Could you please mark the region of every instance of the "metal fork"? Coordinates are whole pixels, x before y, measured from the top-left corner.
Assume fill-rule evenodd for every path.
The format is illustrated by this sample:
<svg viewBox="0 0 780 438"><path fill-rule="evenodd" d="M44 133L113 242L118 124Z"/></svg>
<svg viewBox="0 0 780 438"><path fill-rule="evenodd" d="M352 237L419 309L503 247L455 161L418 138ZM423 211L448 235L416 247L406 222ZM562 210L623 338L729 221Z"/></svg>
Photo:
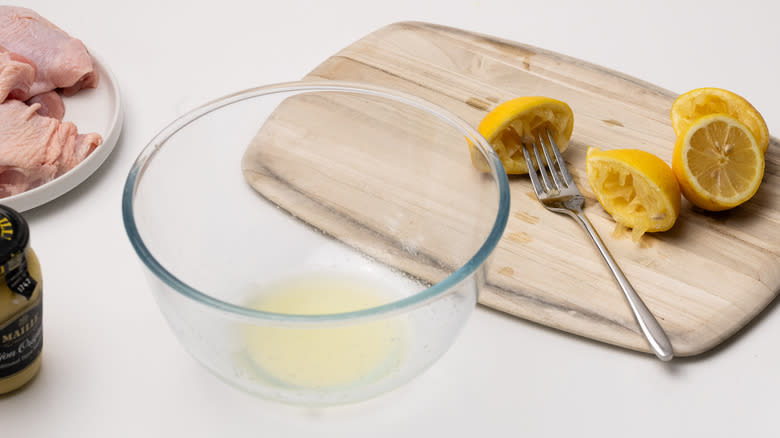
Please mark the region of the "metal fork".
<svg viewBox="0 0 780 438"><path fill-rule="evenodd" d="M534 190L538 199L547 209L557 213L565 213L579 222L594 242L613 274L625 296L636 320L655 355L664 362L673 359L673 349L663 329L637 294L588 219L583 212L584 198L578 189L550 132L546 129L547 144L540 132L535 142L523 145L522 149ZM554 158L549 154L548 149L553 152ZM534 168L538 168L539 177Z"/></svg>

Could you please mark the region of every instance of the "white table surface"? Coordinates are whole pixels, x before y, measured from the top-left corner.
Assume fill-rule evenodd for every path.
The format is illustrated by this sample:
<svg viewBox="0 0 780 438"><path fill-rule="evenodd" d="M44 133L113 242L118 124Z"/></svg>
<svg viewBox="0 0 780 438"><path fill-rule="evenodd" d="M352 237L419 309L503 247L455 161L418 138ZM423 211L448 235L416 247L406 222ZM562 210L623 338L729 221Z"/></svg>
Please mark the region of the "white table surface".
<svg viewBox="0 0 780 438"><path fill-rule="evenodd" d="M188 1L22 0L22 4L34 9L85 42L112 68L121 86L126 113L123 133L112 156L88 181L59 199L24 214L31 225L33 245L42 260L45 281L44 364L39 376L22 391L0 399L0 437L89 437L326 436L331 437L437 436L775 436L777 397L780 387L780 310L773 303L757 320L722 347L705 355L664 365L649 355L634 353L575 337L479 307L454 345L429 371L401 389L369 402L331 409L302 409L257 399L224 384L195 363L177 342L157 309L121 223L120 193L128 169L146 142L174 117L210 99L256 85L299 79L336 51L384 25L403 20L421 20L467 29L545 48L609 67L677 92L712 85L734 90L749 99L764 115L771 131L780 128L780 86L780 28L776 1L656 1L643 3L565 0L532 2L482 0L426 2L418 0L366 1Z"/></svg>

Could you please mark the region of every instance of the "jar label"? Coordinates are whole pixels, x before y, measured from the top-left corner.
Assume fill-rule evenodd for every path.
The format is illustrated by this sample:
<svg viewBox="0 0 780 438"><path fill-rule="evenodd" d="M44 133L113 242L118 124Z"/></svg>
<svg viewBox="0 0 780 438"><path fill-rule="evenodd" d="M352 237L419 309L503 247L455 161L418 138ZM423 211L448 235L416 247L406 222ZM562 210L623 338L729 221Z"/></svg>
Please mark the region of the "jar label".
<svg viewBox="0 0 780 438"><path fill-rule="evenodd" d="M35 304L26 311L0 327L0 379L9 376L23 370L35 360L41 352L43 343L42 326L42 300L40 294Z"/></svg>
<svg viewBox="0 0 780 438"><path fill-rule="evenodd" d="M0 267L0 274L5 274L5 281L7 285L12 291L29 299L32 295L38 282L29 274L27 260L23 253L11 258L8 262Z"/></svg>

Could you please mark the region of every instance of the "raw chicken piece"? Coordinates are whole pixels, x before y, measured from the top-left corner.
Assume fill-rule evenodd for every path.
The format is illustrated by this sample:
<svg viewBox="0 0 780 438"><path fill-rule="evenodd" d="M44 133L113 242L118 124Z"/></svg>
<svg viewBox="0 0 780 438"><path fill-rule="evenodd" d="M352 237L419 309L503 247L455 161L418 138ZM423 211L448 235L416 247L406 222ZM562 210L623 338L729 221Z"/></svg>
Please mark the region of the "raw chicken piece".
<svg viewBox="0 0 780 438"><path fill-rule="evenodd" d="M83 43L79 40L72 37L35 12L26 8L10 6L0 6L0 45L31 60L38 69L35 81L30 88L30 97L58 88L63 88L63 94L68 97L83 88L97 87L98 75L94 70L92 59Z"/></svg>
<svg viewBox="0 0 780 438"><path fill-rule="evenodd" d="M25 100L31 96L30 89L34 82L36 74L36 67L34 63L25 57L9 51L0 45L0 103L4 102L7 98Z"/></svg>
<svg viewBox="0 0 780 438"><path fill-rule="evenodd" d="M99 134L78 134L76 126L69 122L61 122L55 119L37 115L39 104L28 106L19 100L8 100L0 105L0 198L15 195L45 183L63 174L85 159L92 151L103 142Z"/></svg>
<svg viewBox="0 0 780 438"><path fill-rule="evenodd" d="M65 112L64 102L57 91L51 91L34 96L25 102L30 106L37 103L39 106L37 113L43 116L54 118L61 121L63 119Z"/></svg>

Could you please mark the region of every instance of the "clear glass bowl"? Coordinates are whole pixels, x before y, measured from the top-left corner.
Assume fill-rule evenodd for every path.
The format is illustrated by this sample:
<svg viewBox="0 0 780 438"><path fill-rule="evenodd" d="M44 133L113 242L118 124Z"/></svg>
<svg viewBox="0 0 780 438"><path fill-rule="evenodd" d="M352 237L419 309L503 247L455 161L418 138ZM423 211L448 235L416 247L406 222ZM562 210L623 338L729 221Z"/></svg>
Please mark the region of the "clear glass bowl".
<svg viewBox="0 0 780 438"><path fill-rule="evenodd" d="M162 130L139 155L125 183L122 205L124 224L131 243L147 270L149 283L161 310L181 343L198 361L226 382L263 397L295 404L322 405L354 402L391 390L422 372L448 349L475 306L486 264L506 225L509 208L508 182L503 167L487 141L468 123L437 105L405 93L363 84L330 81L285 83L251 89L221 98L184 115ZM490 173L480 173L471 163L469 148L475 147L489 164Z"/></svg>

